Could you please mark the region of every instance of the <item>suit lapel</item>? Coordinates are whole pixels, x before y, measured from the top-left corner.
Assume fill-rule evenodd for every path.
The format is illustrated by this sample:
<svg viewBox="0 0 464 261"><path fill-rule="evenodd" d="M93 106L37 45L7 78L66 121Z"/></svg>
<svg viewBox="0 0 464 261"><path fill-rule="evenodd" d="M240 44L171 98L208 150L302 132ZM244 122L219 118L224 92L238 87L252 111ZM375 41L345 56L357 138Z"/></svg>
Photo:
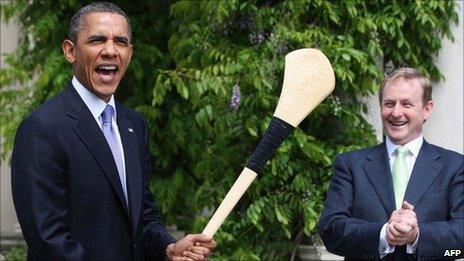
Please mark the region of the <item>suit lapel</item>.
<svg viewBox="0 0 464 261"><path fill-rule="evenodd" d="M428 143L424 139L424 142L420 150L413 169L406 191L405 196L405 200L412 204L412 205L416 205L433 182L437 176L443 165L437 162L436 159L440 157L440 154Z"/></svg>
<svg viewBox="0 0 464 261"><path fill-rule="evenodd" d="M390 173L390 167L388 161L388 156L386 150L385 144L383 143L373 148L374 150L366 156L366 161L363 165L363 168L368 178L373 186L381 201L389 217L395 208L392 180Z"/></svg>
<svg viewBox="0 0 464 261"><path fill-rule="evenodd" d="M133 230L134 234L136 232L142 203L142 188L143 190L139 151L137 141L137 135L142 135L139 133L135 133L135 129L132 123L126 117L123 107L116 103L117 111L117 120L124 151L128 196L131 217Z"/></svg>
<svg viewBox="0 0 464 261"><path fill-rule="evenodd" d="M73 129L91 153L110 182L117 195L118 198L128 216L130 215L126 204L118 174L117 168L112 155L111 150L100 128L89 110L78 94L72 86L72 84L69 84L67 89L63 94L67 115L76 119L76 123Z"/></svg>

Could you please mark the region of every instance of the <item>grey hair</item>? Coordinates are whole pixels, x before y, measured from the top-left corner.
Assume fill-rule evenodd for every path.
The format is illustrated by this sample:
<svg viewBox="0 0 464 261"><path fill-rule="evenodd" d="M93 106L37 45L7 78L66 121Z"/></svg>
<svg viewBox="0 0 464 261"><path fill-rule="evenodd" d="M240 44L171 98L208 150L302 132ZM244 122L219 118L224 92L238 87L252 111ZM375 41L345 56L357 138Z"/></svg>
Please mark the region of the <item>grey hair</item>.
<svg viewBox="0 0 464 261"><path fill-rule="evenodd" d="M86 15L93 13L105 13L103 12L111 13L115 13L123 16L126 20L128 27L129 36L129 40L133 39L132 38L132 32L130 22L128 17L124 11L114 4L107 2L97 2L90 4L83 7L76 12L71 19L68 34L68 38L74 43L77 39L78 31L82 30L83 25Z"/></svg>
<svg viewBox="0 0 464 261"><path fill-rule="evenodd" d="M422 74L419 70L411 68L404 67L395 70L390 74L386 76L379 90L379 99L380 103L382 103L384 88L385 90L386 86L396 82L397 80L402 79L409 80L413 79L417 79L420 85L423 90L423 95L422 99L424 107L429 101L433 100L432 99L432 84L430 80Z"/></svg>

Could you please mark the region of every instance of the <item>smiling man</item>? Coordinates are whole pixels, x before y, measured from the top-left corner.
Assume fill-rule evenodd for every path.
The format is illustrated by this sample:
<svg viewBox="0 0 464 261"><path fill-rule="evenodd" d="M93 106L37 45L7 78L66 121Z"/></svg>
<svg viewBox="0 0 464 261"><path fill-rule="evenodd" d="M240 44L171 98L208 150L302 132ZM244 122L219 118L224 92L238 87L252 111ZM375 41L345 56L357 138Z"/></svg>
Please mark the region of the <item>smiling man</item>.
<svg viewBox="0 0 464 261"><path fill-rule="evenodd" d="M430 118L434 105L432 98L432 83L418 71L411 68L401 68L387 76L379 91L382 123L386 134L386 140L380 145L338 155L333 166L333 174L322 215L318 227L318 231L327 249L331 252L344 256L349 260L436 260L450 258L446 251L450 249L462 249L464 245L464 194L463 155L433 145L424 140L422 133L423 124Z"/></svg>
<svg viewBox="0 0 464 261"><path fill-rule="evenodd" d="M97 2L81 8L71 19L68 39L64 40L62 47L65 58L72 64L74 76L64 91L46 102L25 119L17 130L12 158L12 178L13 198L24 237L28 245L28 260L161 260L165 258L176 260L205 260L217 244L210 238L202 234L188 235L177 242L168 234L162 221L155 201L148 187L149 160L147 124L141 115L114 100L114 94L129 64L133 51L131 30L128 18L120 8L108 2Z"/></svg>

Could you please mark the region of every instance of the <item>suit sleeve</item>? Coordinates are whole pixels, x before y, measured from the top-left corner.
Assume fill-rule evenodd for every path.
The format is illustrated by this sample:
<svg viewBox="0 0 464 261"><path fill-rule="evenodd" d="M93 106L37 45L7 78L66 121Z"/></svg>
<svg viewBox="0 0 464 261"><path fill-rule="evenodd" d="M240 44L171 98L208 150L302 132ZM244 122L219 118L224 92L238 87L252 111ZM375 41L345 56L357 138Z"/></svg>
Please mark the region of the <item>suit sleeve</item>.
<svg viewBox="0 0 464 261"><path fill-rule="evenodd" d="M147 260L165 260L165 252L168 245L177 241L170 235L168 233L160 216L158 207L156 201L149 188L150 159L149 144L148 131L146 122L143 121L144 136L143 147L144 149L140 155L144 158L143 166L142 170L144 175L144 199L142 213L143 230L145 245L145 254Z"/></svg>
<svg viewBox="0 0 464 261"><path fill-rule="evenodd" d="M66 220L68 212L66 193L65 160L60 152L59 146L54 138L53 130L45 125L38 117L28 117L17 130L12 158L12 190L14 203L23 234L29 248L29 254L47 260L86 260L86 254L82 246L71 234L66 224Z"/></svg>
<svg viewBox="0 0 464 261"><path fill-rule="evenodd" d="M340 155L335 161L333 167L333 176L329 188L323 212L318 225L318 232L328 251L335 254L352 258L375 259L378 257L379 237L383 224L370 222L352 217L353 195L353 177L344 157Z"/></svg>
<svg viewBox="0 0 464 261"><path fill-rule="evenodd" d="M457 168L453 171L454 175L448 191L448 198L447 202L449 211L448 219L443 221L421 223L420 216L418 218L420 232L418 244L418 254L420 259L427 260L438 258L442 259L447 258L454 259L463 257L464 249L464 180L462 154L458 164L456 164ZM459 257L451 256L449 250L457 250L461 250L461 254ZM448 256L444 255L448 249Z"/></svg>

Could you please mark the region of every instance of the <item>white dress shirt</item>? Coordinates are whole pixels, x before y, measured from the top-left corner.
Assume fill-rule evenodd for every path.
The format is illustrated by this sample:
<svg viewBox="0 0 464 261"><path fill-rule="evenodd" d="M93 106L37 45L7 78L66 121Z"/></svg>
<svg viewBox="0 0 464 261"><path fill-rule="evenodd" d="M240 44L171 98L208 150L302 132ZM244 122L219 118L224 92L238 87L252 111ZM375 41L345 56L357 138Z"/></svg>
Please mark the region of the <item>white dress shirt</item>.
<svg viewBox="0 0 464 261"><path fill-rule="evenodd" d="M127 194L126 176L125 163L124 152L119 131L117 123L117 112L114 99L114 95L111 96L110 100L107 104L101 99L91 92L81 84L75 76L73 76L72 83L75 89L88 108L95 119L101 130L103 125L101 115L107 105L113 106L114 112L112 119L112 126L116 134L117 140L118 145L121 153L122 165L122 169L123 173L119 174L120 179L124 195L126 198L126 204L128 199Z"/></svg>
<svg viewBox="0 0 464 261"><path fill-rule="evenodd" d="M420 136L404 145L409 151L405 156L406 163L408 168L408 181L410 177L421 147L423 143L423 137L421 134ZM388 222L382 226L382 228L380 233L379 250L380 257L382 258L388 254L393 253L395 249L395 246L390 246L386 239L386 230ZM396 157L396 150L399 145L393 143L387 136L386 139L386 144L387 152L389 156L389 160L390 168L391 170ZM412 254L416 252L419 235L418 235L413 245L407 244L407 253Z"/></svg>

